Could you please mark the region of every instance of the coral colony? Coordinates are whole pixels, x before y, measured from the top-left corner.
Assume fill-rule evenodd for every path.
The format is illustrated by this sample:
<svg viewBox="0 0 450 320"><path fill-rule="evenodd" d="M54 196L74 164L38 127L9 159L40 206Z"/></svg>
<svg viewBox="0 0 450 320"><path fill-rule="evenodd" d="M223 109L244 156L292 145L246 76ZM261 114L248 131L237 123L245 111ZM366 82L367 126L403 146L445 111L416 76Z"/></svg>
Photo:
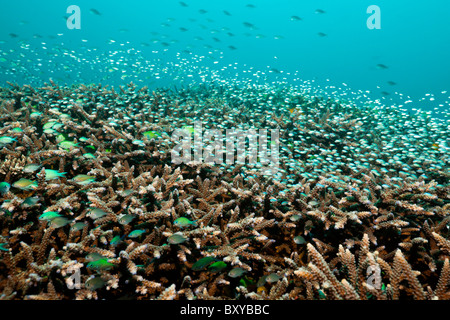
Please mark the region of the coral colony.
<svg viewBox="0 0 450 320"><path fill-rule="evenodd" d="M303 86L241 84L221 82L198 85L193 84L177 90L139 88L131 83L117 90L99 85L61 87L52 81L42 87L11 85L0 89L0 299L224 299L239 300L262 299L370 299L450 299L450 243L449 126L445 119L434 119L422 111L413 112L372 102L352 101L351 97L328 96Z"/></svg>

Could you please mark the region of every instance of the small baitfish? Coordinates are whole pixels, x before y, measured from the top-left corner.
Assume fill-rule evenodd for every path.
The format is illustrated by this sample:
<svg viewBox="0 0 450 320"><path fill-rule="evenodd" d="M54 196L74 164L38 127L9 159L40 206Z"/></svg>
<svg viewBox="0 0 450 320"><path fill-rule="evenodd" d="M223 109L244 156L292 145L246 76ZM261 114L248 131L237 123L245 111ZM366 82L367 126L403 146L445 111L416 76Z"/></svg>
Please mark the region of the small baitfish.
<svg viewBox="0 0 450 320"><path fill-rule="evenodd" d="M185 217L179 217L181 218L177 218L174 222L174 226L175 225L182 228L186 227L190 225L197 226L197 223L195 221L191 221L191 220Z"/></svg>

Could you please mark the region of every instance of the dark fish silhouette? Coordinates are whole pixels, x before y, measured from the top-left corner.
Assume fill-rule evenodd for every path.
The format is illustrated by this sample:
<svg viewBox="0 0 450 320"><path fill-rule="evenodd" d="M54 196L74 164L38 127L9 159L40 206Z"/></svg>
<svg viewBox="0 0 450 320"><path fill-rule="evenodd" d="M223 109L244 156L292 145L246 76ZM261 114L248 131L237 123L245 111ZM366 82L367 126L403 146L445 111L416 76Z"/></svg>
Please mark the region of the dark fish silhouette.
<svg viewBox="0 0 450 320"><path fill-rule="evenodd" d="M102 14L97 10L93 8L91 8L90 11L91 13L99 16Z"/></svg>
<svg viewBox="0 0 450 320"><path fill-rule="evenodd" d="M322 32L320 32L317 34L321 37L325 37L328 35Z"/></svg>
<svg viewBox="0 0 450 320"><path fill-rule="evenodd" d="M247 22L243 22L243 24L244 26L249 28L253 29L256 27L251 23Z"/></svg>
<svg viewBox="0 0 450 320"><path fill-rule="evenodd" d="M320 9L316 9L315 13L318 14L322 14L326 13L324 10Z"/></svg>
<svg viewBox="0 0 450 320"><path fill-rule="evenodd" d="M386 65L382 64L377 64L377 68L380 69L388 69L388 67Z"/></svg>
<svg viewBox="0 0 450 320"><path fill-rule="evenodd" d="M188 7L188 5L184 2L180 1L179 4L184 7Z"/></svg>
<svg viewBox="0 0 450 320"><path fill-rule="evenodd" d="M224 10L223 13L228 16L232 16L231 15L228 11Z"/></svg>
<svg viewBox="0 0 450 320"><path fill-rule="evenodd" d="M292 16L291 15L291 20L294 21L300 21L303 19L298 16L294 16L296 15Z"/></svg>

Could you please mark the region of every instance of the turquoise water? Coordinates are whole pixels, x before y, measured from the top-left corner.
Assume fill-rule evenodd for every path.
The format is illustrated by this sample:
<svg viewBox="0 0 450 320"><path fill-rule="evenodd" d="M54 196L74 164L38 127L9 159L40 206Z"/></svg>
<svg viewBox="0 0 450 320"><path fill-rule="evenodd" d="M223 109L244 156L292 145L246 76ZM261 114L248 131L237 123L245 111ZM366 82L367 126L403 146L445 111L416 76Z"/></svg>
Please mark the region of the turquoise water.
<svg viewBox="0 0 450 320"><path fill-rule="evenodd" d="M387 104L395 104L435 111L448 110L449 103L450 63L448 56L450 49L450 28L447 21L450 4L446 1L419 2L415 1L294 1L290 0L272 1L200 1L135 1L78 1L17 1L3 2L0 14L0 71L0 84L4 85L6 81L39 85L51 78L61 83L90 83L117 84L133 82L142 85L164 86L174 84L175 72L184 79L197 68L205 68L206 73L216 69L220 76L246 77L257 71L263 73L262 79L286 80L292 82L304 80L313 81L313 85L345 87L354 92L365 92L372 99L380 99ZM66 10L71 5L77 5L81 11L81 29L68 30ZM381 29L369 29L366 22L370 15L366 11L371 4L380 7ZM179 63L183 58L192 61L166 70L162 65ZM381 64L389 68L377 68Z"/></svg>

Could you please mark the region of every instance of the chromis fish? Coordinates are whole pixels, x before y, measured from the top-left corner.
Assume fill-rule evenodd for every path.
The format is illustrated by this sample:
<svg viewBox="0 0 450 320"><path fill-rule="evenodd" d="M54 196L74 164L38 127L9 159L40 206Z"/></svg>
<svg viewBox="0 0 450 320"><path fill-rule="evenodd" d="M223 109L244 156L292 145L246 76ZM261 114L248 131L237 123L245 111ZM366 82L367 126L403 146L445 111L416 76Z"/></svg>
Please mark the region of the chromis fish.
<svg viewBox="0 0 450 320"><path fill-rule="evenodd" d="M204 269L209 265L216 260L214 257L204 257L195 262L192 266L191 269L195 271L200 271Z"/></svg>
<svg viewBox="0 0 450 320"><path fill-rule="evenodd" d="M57 212L53 211L47 211L40 215L38 219L40 220L44 220L49 221L58 217L62 217L62 215Z"/></svg>
<svg viewBox="0 0 450 320"><path fill-rule="evenodd" d="M230 276L232 278L237 278L241 276L245 273L247 272L247 271L239 267L235 268L233 268L233 269L229 271L228 276Z"/></svg>
<svg viewBox="0 0 450 320"><path fill-rule="evenodd" d="M123 240L124 236L120 236L118 235L114 237L113 237L110 242L110 243L112 246L116 246Z"/></svg>
<svg viewBox="0 0 450 320"><path fill-rule="evenodd" d="M32 173L38 170L41 166L42 165L31 163L33 164L29 164L24 167L23 172L28 173Z"/></svg>
<svg viewBox="0 0 450 320"><path fill-rule="evenodd" d="M186 241L188 239L183 236L183 235L179 233L175 233L168 238L168 242L171 244L180 244Z"/></svg>
<svg viewBox="0 0 450 320"><path fill-rule="evenodd" d="M190 126L184 126L181 128L191 134L195 133L195 131L194 127Z"/></svg>
<svg viewBox="0 0 450 320"><path fill-rule="evenodd" d="M297 237L293 237L295 238L293 239L296 244L305 244L306 242L306 240L301 236L295 236Z"/></svg>
<svg viewBox="0 0 450 320"><path fill-rule="evenodd" d="M127 214L122 216L118 220L120 224L125 225L129 224L135 217L136 216L131 214Z"/></svg>
<svg viewBox="0 0 450 320"><path fill-rule="evenodd" d="M103 259L106 259L106 257L105 257L99 253L97 252L92 252L88 254L87 254L85 258L87 262L88 261L95 261Z"/></svg>
<svg viewBox="0 0 450 320"><path fill-rule="evenodd" d="M98 270L109 270L115 266L114 264L109 262L108 259L104 258L96 260L90 262L87 264L87 268Z"/></svg>
<svg viewBox="0 0 450 320"><path fill-rule="evenodd" d="M101 209L97 208L90 208L90 213L89 211L88 216L95 220L96 219L100 218L107 215L108 213Z"/></svg>
<svg viewBox="0 0 450 320"><path fill-rule="evenodd" d="M190 225L197 226L196 222L194 221L192 221L185 217L182 217L178 218L174 221L174 225L182 228L186 227Z"/></svg>
<svg viewBox="0 0 450 320"><path fill-rule="evenodd" d="M66 172L58 172L57 170L49 169L45 169L45 180L47 181L61 178L65 176Z"/></svg>
<svg viewBox="0 0 450 320"><path fill-rule="evenodd" d="M140 146L145 146L145 145L144 141L140 140L136 140L138 139L134 140L133 139L132 144Z"/></svg>
<svg viewBox="0 0 450 320"><path fill-rule="evenodd" d="M17 139L12 137L7 136L3 136L1 137L0 138L0 144L9 144L13 142L17 141Z"/></svg>
<svg viewBox="0 0 450 320"><path fill-rule="evenodd" d="M146 232L146 230L140 229L136 229L138 230L134 230L128 234L128 237L132 238L136 238L140 236Z"/></svg>
<svg viewBox="0 0 450 320"><path fill-rule="evenodd" d="M72 180L77 183L84 186L90 183L95 182L95 177L90 176L88 175L80 174L76 176L72 179Z"/></svg>
<svg viewBox="0 0 450 320"><path fill-rule="evenodd" d="M150 139L154 139L160 137L161 135L161 134L155 131L148 131L143 133L144 136Z"/></svg>
<svg viewBox="0 0 450 320"><path fill-rule="evenodd" d="M101 288L105 286L106 282L100 277L95 277L88 279L85 283L85 287L90 290L93 291L94 291Z"/></svg>
<svg viewBox="0 0 450 320"><path fill-rule="evenodd" d="M30 179L21 178L21 179L13 183L12 186L15 188L28 191L29 190L33 190L38 187L38 183L36 181L28 180Z"/></svg>
<svg viewBox="0 0 450 320"><path fill-rule="evenodd" d="M36 205L39 201L39 197L27 197L22 203L21 205L28 206L30 207Z"/></svg>
<svg viewBox="0 0 450 320"><path fill-rule="evenodd" d="M61 148L66 149L71 149L77 147L79 144L72 141L69 141L66 140L62 141L58 144Z"/></svg>
<svg viewBox="0 0 450 320"><path fill-rule="evenodd" d="M70 223L70 220L64 217L56 217L50 221L50 226L53 228L59 228L64 226Z"/></svg>
<svg viewBox="0 0 450 320"><path fill-rule="evenodd" d="M208 269L211 272L215 273L220 271L227 267L227 264L225 262L221 261L217 261L209 266Z"/></svg>
<svg viewBox="0 0 450 320"><path fill-rule="evenodd" d="M266 278L266 281L269 283L273 283L279 281L277 280L281 279L281 276L280 276L275 273L273 273L269 274Z"/></svg>
<svg viewBox="0 0 450 320"><path fill-rule="evenodd" d="M84 153L83 156L84 158L89 159L95 159L96 157L91 153Z"/></svg>
<svg viewBox="0 0 450 320"><path fill-rule="evenodd" d="M43 125L43 129L45 130L46 129L50 129L58 122L54 121L50 121L48 122Z"/></svg>
<svg viewBox="0 0 450 320"><path fill-rule="evenodd" d="M6 248L6 245L9 243L0 243L0 250L3 251L8 251L10 250Z"/></svg>
<svg viewBox="0 0 450 320"><path fill-rule="evenodd" d="M38 117L42 115L42 112L33 112L30 114L30 118L33 119Z"/></svg>
<svg viewBox="0 0 450 320"><path fill-rule="evenodd" d="M73 225L72 224L71 230L74 231L78 231L83 229L87 224L83 222L78 222Z"/></svg>
<svg viewBox="0 0 450 320"><path fill-rule="evenodd" d="M5 182L1 182L0 185L0 194L3 194L1 195L8 193L10 189L11 185L9 183Z"/></svg>

